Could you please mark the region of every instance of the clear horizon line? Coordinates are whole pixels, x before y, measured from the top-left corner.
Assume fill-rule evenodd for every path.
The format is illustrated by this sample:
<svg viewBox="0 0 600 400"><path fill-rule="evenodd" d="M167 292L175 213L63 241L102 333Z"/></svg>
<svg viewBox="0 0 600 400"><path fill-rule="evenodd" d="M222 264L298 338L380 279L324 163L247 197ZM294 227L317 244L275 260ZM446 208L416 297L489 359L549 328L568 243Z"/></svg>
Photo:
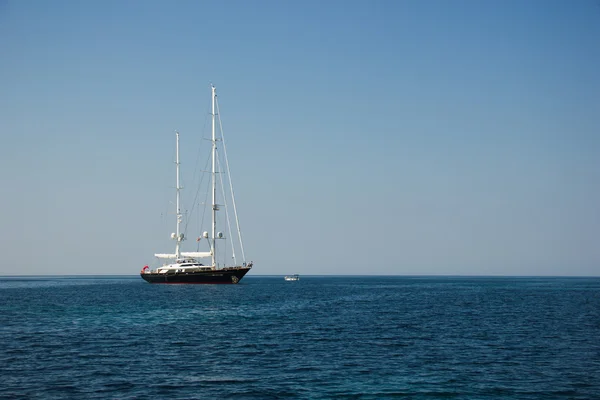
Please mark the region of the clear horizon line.
<svg viewBox="0 0 600 400"><path fill-rule="evenodd" d="M491 278L495 277L502 278L600 278L600 275L509 275L491 274L487 275L467 274L304 274L297 274L304 277L470 277ZM139 277L139 274L54 274L42 275L36 274L8 275L0 274L0 278L8 278L23 277L27 278L34 277ZM290 274L255 274L251 275L246 275L245 278L260 277L282 277Z"/></svg>

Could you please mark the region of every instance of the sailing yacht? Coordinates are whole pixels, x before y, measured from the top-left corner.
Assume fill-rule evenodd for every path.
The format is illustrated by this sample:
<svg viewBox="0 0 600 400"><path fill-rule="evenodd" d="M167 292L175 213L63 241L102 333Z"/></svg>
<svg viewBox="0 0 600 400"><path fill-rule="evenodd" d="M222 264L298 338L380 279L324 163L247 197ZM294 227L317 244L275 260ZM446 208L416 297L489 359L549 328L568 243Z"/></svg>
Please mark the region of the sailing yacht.
<svg viewBox="0 0 600 400"><path fill-rule="evenodd" d="M233 257L234 263L229 266L217 264L217 244L221 241L226 239L222 232L217 232L217 212L221 209L217 201L217 174L222 172L217 170L217 142L221 141L224 148L224 141L216 136L216 110L217 104L215 87L211 85L212 147L211 155L212 167L211 173L212 211L212 217L211 232L205 231L199 239L204 238L209 246L208 251L198 251L190 252L182 251L182 242L186 239L184 233L181 232L181 224L183 216L180 206L180 171L179 148L179 132L176 133L176 232L171 234L171 239L176 241L174 253L156 253L155 257L168 261L161 266L153 270L146 265L142 270L140 274L143 279L150 283L179 284L237 284L253 266L252 262L246 263L237 215L237 210L233 196L233 190L231 190L232 201L237 227L238 238L242 256L242 263L236 264L235 253ZM198 261L205 258L209 260L206 265ZM224 166L229 166L227 161Z"/></svg>

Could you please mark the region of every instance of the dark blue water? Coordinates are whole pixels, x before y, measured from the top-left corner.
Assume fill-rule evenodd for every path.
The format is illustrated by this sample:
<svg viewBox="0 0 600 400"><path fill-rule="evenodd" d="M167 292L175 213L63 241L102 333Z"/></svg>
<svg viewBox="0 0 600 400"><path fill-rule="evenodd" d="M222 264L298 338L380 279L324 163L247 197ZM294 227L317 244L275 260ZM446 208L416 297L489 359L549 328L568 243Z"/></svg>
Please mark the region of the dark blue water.
<svg viewBox="0 0 600 400"><path fill-rule="evenodd" d="M0 278L0 399L119 399L304 398L381 399L395 397L413 399L587 399L600 398L600 278L522 278L304 277L298 282L286 282L281 278L248 276L238 285L148 285L138 277L42 278Z"/></svg>

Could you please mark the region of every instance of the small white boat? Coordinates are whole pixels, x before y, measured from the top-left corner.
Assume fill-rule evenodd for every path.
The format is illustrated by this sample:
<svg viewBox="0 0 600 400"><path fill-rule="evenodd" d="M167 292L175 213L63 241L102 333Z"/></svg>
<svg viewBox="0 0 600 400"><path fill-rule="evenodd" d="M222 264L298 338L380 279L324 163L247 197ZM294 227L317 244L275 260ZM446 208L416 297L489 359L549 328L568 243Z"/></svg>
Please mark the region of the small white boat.
<svg viewBox="0 0 600 400"><path fill-rule="evenodd" d="M295 275L285 276L284 280L285 279L287 281L299 281L300 279L298 274L293 274Z"/></svg>

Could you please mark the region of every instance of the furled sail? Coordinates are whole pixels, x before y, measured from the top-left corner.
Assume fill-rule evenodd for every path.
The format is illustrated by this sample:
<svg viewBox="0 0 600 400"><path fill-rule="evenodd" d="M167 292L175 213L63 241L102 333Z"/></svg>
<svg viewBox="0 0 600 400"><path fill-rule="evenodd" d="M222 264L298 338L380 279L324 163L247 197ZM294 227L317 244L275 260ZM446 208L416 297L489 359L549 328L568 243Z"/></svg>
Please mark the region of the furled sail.
<svg viewBox="0 0 600 400"><path fill-rule="evenodd" d="M181 252L180 257L202 258L207 258L212 256L211 252ZM175 259L177 255L173 254L169 254L159 253L160 254L155 254L155 257L162 259Z"/></svg>
<svg viewBox="0 0 600 400"><path fill-rule="evenodd" d="M155 254L155 257L163 259L175 259L176 257L176 255L174 254L166 254L162 253L164 254Z"/></svg>
<svg viewBox="0 0 600 400"><path fill-rule="evenodd" d="M212 256L211 252L183 252L182 251L181 256L185 257L200 258L207 258Z"/></svg>

